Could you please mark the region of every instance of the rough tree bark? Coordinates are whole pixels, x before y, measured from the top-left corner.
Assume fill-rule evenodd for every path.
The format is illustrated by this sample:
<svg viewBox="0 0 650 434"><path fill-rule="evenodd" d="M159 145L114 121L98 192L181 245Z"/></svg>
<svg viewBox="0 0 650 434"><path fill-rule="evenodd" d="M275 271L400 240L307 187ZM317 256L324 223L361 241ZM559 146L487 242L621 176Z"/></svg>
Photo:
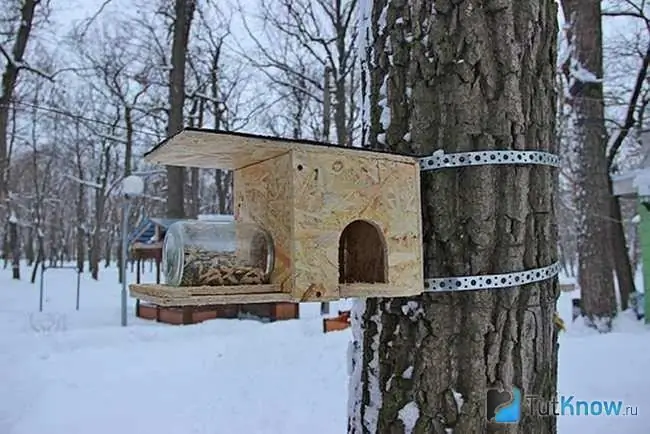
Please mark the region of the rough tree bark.
<svg viewBox="0 0 650 434"><path fill-rule="evenodd" d="M523 149L556 152L555 123L556 115L555 84L557 8L553 0L526 1L428 0L403 2L375 0L372 4L369 56L371 67L369 84L371 117L367 143L379 148L378 135L386 133L386 148L426 156L441 148L448 152L497 149ZM557 331L552 323L558 294L557 278L515 288L461 293L426 294L415 298L370 299L356 302L353 312L349 433L424 433L429 434L498 432L517 433L555 433L556 419L535 417L523 410L520 424L495 426L487 422L486 401L488 388L518 386L524 396L534 394L546 400L555 397L557 378ZM557 231L553 201L557 172L546 166L482 166L422 173L425 275L430 277L492 274L543 267L557 262ZM380 103L386 97L390 111L390 127L383 129ZM457 403L455 394L462 394L462 403Z"/></svg>
<svg viewBox="0 0 650 434"><path fill-rule="evenodd" d="M612 248L611 223L609 219L612 209L607 156L607 136L604 123L602 26L600 1L562 0L563 13L568 24L567 37L570 49L569 62L563 66L569 78L569 103L573 112L573 134L575 142L576 174L576 205L578 212L578 279L586 323L604 332L611 329L612 319L616 316L617 308L613 277L613 264L608 253Z"/></svg>
<svg viewBox="0 0 650 434"><path fill-rule="evenodd" d="M185 99L185 67L190 28L193 15L196 7L195 0L175 0L173 35L171 62L169 100L169 116L166 135L171 136L181 131L183 127L183 110ZM183 167L167 166L167 218L185 218L184 203L185 171Z"/></svg>

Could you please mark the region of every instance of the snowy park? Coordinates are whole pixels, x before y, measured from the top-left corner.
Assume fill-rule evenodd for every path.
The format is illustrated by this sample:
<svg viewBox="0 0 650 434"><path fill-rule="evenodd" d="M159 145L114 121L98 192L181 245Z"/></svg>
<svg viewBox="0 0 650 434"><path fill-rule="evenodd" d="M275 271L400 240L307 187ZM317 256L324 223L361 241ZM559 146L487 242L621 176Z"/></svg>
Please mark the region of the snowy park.
<svg viewBox="0 0 650 434"><path fill-rule="evenodd" d="M0 385L0 432L4 434L161 433L227 434L237 432L256 434L328 434L344 432L347 421L348 384L347 349L351 337L349 330L323 334L318 302L301 304L300 319L266 324L253 320L213 320L201 324L177 327L135 318L133 302L129 307L128 327L120 327L120 290L115 269L104 270L105 278L100 283L85 277L81 282L80 309L75 311L76 276L73 270L48 270L43 313L38 313L39 285L12 281L6 273L0 274ZM575 293L563 293L557 307L568 328L560 337L558 394L581 400L620 401L639 410L637 416L559 416L557 429L560 434L583 432L593 434L646 434L650 418L649 377L644 373L650 361L650 330L629 311L617 318L613 332L603 335L571 321L571 300Z"/></svg>
<svg viewBox="0 0 650 434"><path fill-rule="evenodd" d="M0 434L577 434L650 434L650 295L650 154L650 2L643 0L76 0L3 0L0 4Z"/></svg>

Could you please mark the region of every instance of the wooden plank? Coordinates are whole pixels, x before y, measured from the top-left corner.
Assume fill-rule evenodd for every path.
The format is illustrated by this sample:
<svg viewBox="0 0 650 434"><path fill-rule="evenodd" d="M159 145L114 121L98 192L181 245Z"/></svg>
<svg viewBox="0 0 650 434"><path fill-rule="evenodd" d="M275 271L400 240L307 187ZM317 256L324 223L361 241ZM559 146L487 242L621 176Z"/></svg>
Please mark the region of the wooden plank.
<svg viewBox="0 0 650 434"><path fill-rule="evenodd" d="M274 293L240 293L228 295L197 296L171 297L163 295L153 295L150 293L143 293L139 291L131 285L130 290L130 295L141 300L153 303L159 306L170 307L195 306L226 304L268 303L279 302L293 302L290 294L278 292Z"/></svg>
<svg viewBox="0 0 650 434"><path fill-rule="evenodd" d="M149 284L131 284L130 289L143 294L149 294L155 296L159 296L175 298L180 298L196 296L226 295L235 294L268 293L280 292L279 286L274 284L264 285L248 285L226 286L208 286L186 287L175 287L167 285Z"/></svg>
<svg viewBox="0 0 650 434"><path fill-rule="evenodd" d="M396 161L416 161L413 157L380 152L375 152L364 149L338 147L322 143L301 141L229 132L189 129L185 129L178 134L164 141L145 155L145 161L163 165L208 168L231 169L238 169L289 153L292 149L324 149L328 152L344 156L352 156L362 153L370 158L386 158Z"/></svg>

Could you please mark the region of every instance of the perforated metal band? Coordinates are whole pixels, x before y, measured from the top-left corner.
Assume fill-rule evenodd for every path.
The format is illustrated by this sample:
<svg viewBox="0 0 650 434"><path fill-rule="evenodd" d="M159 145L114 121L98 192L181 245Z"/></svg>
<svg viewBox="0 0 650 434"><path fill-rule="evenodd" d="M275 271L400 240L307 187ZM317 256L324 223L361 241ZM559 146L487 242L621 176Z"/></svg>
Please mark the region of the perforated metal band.
<svg viewBox="0 0 650 434"><path fill-rule="evenodd" d="M486 289L495 289L513 287L545 280L549 279L559 274L561 263L557 262L549 266L518 272L499 274L476 276L437 278L425 279L424 288L424 292L441 292L464 291Z"/></svg>
<svg viewBox="0 0 650 434"><path fill-rule="evenodd" d="M556 167L560 167L560 160L559 156L547 152L533 151L507 150L464 152L450 154L446 154L441 150L437 150L433 155L419 159L420 167L421 171L435 170L444 168L483 165L504 165L508 164L546 165Z"/></svg>

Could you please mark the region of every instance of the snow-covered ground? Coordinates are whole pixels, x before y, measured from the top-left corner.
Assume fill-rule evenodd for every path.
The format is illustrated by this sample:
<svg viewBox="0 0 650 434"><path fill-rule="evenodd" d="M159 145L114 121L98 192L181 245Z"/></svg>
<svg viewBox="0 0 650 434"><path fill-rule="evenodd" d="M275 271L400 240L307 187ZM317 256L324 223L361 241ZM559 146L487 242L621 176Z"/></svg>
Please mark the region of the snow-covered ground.
<svg viewBox="0 0 650 434"><path fill-rule="evenodd" d="M44 313L38 313L39 286L10 280L10 270L0 270L0 434L151 434L155 433L245 434L333 434L345 432L347 397L346 349L351 334L347 331L322 335L318 304L302 304L300 320L266 324L253 321L216 320L193 326L175 327L133 318L133 302L129 299L129 327L120 328L120 289L114 269L103 270L100 283L83 276L79 312L75 311L75 271L48 270ZM559 392L576 400L619 400L638 409L638 416L562 416L559 421L560 433L621 434L647 434L650 424L650 376L646 375L650 360L650 330L631 316L623 313L612 334L599 335L574 324L561 338ZM570 325L572 294L563 294L558 309Z"/></svg>

